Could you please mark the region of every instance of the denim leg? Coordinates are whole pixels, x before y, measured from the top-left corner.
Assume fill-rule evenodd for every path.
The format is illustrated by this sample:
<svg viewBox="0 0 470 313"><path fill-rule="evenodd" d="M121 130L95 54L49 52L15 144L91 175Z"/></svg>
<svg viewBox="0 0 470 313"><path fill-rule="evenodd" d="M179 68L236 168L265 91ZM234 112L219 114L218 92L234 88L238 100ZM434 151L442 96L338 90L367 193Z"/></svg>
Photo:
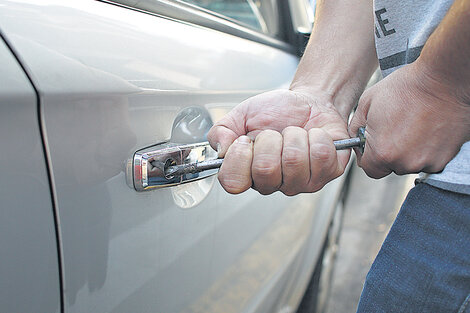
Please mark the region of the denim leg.
<svg viewBox="0 0 470 313"><path fill-rule="evenodd" d="M410 191L388 235L367 276L358 306L358 312L428 312L437 313L441 312L470 313L470 196L451 192L421 183Z"/></svg>

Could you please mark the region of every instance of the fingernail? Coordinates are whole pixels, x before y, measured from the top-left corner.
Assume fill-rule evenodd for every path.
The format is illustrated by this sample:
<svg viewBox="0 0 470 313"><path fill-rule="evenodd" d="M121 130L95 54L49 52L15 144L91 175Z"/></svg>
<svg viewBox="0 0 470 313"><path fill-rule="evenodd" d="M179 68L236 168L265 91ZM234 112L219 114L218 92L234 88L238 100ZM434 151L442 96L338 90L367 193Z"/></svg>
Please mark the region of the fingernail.
<svg viewBox="0 0 470 313"><path fill-rule="evenodd" d="M237 138L237 142L243 144L249 144L251 143L251 139L247 136L241 136Z"/></svg>

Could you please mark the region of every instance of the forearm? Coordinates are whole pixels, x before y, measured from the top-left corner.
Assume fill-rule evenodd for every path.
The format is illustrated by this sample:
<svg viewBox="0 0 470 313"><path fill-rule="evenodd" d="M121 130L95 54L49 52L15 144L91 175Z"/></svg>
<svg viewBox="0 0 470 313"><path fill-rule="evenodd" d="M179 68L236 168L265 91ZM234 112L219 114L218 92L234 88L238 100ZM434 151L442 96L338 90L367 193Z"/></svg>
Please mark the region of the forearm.
<svg viewBox="0 0 470 313"><path fill-rule="evenodd" d="M470 104L470 1L466 0L456 0L440 24L427 41L416 63L416 68L419 73L426 76L423 80L430 80L433 88L437 85L437 88L443 88L442 92L450 92L459 98L460 101L466 104Z"/></svg>
<svg viewBox="0 0 470 313"><path fill-rule="evenodd" d="M377 66L377 58L374 44L372 0L361 0L357 1L343 0L319 0L317 4L315 24L310 39L291 86L291 90L301 90L316 95L320 93L325 93L331 98L330 100L346 121L348 116L364 89L371 75Z"/></svg>

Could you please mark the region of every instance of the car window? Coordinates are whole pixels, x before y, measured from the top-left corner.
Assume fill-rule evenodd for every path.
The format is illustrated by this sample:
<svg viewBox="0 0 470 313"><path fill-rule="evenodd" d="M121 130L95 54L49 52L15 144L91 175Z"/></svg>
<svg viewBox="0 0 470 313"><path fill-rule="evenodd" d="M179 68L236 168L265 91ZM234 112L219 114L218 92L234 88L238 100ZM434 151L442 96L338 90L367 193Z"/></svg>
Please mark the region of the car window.
<svg viewBox="0 0 470 313"><path fill-rule="evenodd" d="M259 31L263 31L263 23L262 18L259 13L256 14L258 10L254 5L252 1L246 0L181 0L181 1L201 7L206 9L220 14L233 19Z"/></svg>
<svg viewBox="0 0 470 313"><path fill-rule="evenodd" d="M103 1L117 4L128 8L135 9L165 17L187 22L205 27L211 28L243 38L261 43L293 53L297 53L295 49L287 39L285 33L285 27L280 27L286 17L284 11L281 12L280 7L283 3L278 0L101 0Z"/></svg>
<svg viewBox="0 0 470 313"><path fill-rule="evenodd" d="M267 34L274 36L278 35L278 15L277 6L275 0L177 0L179 1L194 5L219 14L232 19L244 25L261 32Z"/></svg>

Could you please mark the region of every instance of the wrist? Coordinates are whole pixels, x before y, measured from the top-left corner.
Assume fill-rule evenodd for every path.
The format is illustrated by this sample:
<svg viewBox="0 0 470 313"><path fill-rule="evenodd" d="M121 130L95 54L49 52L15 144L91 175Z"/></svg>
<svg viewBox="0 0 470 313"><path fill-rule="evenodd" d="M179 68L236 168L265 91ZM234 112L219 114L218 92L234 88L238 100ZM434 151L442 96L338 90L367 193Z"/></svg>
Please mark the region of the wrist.
<svg viewBox="0 0 470 313"><path fill-rule="evenodd" d="M345 122L348 121L350 113L357 103L358 100L363 91L364 87L360 86L343 86L336 88L332 85L322 84L318 85L312 84L306 84L301 80L294 80L291 84L289 89L294 92L304 94L309 97L317 100L315 101L329 108L334 108ZM342 84L338 84L339 87Z"/></svg>
<svg viewBox="0 0 470 313"><path fill-rule="evenodd" d="M444 18L428 39L423 48L419 57L415 63L425 76L436 82L438 86L443 86L447 89L452 91L459 100L470 106L470 63L468 55L470 48L470 2L465 0L455 0Z"/></svg>
<svg viewBox="0 0 470 313"><path fill-rule="evenodd" d="M462 144L470 139L470 126L469 122L470 112L470 106L467 98L455 84L445 78L421 61L418 60L397 71L405 70L401 74L405 82L406 88L413 88L412 95L416 99L415 103L421 106L420 115L429 123L435 125L435 129L441 128L443 124L454 129L453 138L448 139L452 141L457 140ZM407 92L405 89L401 92Z"/></svg>
<svg viewBox="0 0 470 313"><path fill-rule="evenodd" d="M443 100L442 102L450 103L454 103L458 105L470 106L470 78L459 77L457 72L455 76L441 71L430 63L426 58L420 56L414 63L408 65L414 79L425 92Z"/></svg>
<svg viewBox="0 0 470 313"><path fill-rule="evenodd" d="M315 97L322 95L332 103L335 108L344 120L347 121L352 110L356 105L368 82L378 65L378 61L374 49L369 54L361 59L352 57L345 63L344 56L334 53L330 53L326 56L320 55L323 49L316 51L310 50L310 54L303 57L290 87L294 91L300 91Z"/></svg>
<svg viewBox="0 0 470 313"><path fill-rule="evenodd" d="M438 92L448 97L455 98L455 101L470 106L470 74L465 71L457 71L451 72L439 70L439 67L435 66L424 56L420 57L413 63L414 71L423 86L427 91L436 93Z"/></svg>

